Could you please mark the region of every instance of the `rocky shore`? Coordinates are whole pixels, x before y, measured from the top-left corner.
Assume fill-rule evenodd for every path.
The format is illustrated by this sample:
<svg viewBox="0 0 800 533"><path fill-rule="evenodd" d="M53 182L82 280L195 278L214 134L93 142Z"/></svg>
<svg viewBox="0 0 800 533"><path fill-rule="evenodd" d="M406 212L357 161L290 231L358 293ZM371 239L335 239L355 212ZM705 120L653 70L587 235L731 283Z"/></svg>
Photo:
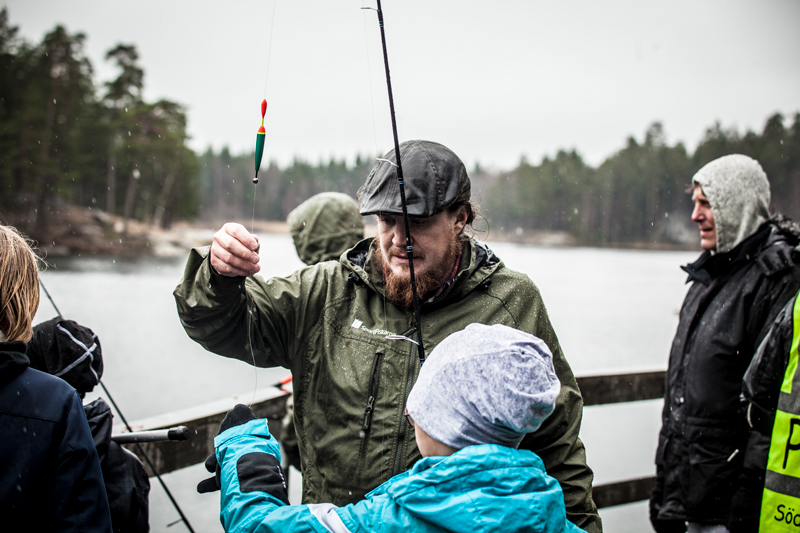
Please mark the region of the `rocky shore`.
<svg viewBox="0 0 800 533"><path fill-rule="evenodd" d="M6 221L33 240L35 245L42 257L87 256L142 256L175 257L184 256L192 247L210 244L214 234L224 222L178 222L167 229L109 214L103 211L67 203L54 206L48 206L46 212L38 215L38 220L34 228L30 228L29 217L23 213L10 210L3 213ZM256 221L253 226L255 233L288 233L287 224L279 222Z"/></svg>

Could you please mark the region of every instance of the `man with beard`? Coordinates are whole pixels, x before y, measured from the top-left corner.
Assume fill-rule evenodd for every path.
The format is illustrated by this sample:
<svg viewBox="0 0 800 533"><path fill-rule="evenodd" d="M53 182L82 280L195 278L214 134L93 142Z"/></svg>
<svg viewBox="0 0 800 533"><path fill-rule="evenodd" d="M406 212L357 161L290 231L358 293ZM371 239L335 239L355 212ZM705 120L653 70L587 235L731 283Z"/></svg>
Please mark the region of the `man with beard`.
<svg viewBox="0 0 800 533"><path fill-rule="evenodd" d="M408 261L395 154L391 150L373 169L358 196L361 215L376 215L378 237L364 240L335 260L303 268L287 278L262 279L253 275L259 271L259 240L240 225L228 223L215 235L212 246L191 251L182 283L174 290L179 312L187 334L210 351L261 366L283 366L292 370L296 425L303 464L303 503L331 502L338 506L357 501L383 482L408 469L421 457L404 414L407 398L420 368L417 346L420 336L414 325ZM469 235L477 209L470 201L470 182L462 161L446 147L429 141L409 141L400 145L421 321L421 339L428 352L449 335L473 323L508 325L541 338L551 350L561 390L553 413L536 433L525 436L519 448L534 450L563 489L568 519L590 533L603 530L591 496L592 475L579 434L583 405L581 395L548 317L539 291L527 276L509 269L484 245Z"/></svg>

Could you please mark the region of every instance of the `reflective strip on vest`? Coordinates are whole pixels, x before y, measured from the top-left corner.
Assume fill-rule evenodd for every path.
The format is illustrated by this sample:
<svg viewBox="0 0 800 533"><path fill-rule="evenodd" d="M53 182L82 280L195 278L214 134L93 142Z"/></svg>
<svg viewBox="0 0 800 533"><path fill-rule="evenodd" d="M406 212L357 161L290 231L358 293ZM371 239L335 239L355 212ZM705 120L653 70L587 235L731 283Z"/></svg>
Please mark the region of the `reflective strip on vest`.
<svg viewBox="0 0 800 533"><path fill-rule="evenodd" d="M793 310L793 337L790 354L782 385L772 433L762 501L759 532L800 532L800 376L797 372L798 364L798 344L800 344L800 295L797 296ZM794 390L799 394L791 394Z"/></svg>

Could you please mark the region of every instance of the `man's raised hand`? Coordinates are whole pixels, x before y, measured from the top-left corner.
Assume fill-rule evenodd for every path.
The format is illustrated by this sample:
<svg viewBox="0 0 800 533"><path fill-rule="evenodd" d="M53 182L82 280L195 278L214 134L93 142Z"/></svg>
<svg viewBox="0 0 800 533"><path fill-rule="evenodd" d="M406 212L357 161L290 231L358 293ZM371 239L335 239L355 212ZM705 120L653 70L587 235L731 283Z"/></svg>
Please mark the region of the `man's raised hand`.
<svg viewBox="0 0 800 533"><path fill-rule="evenodd" d="M250 276L260 271L260 266L258 266L260 245L257 237L249 233L244 226L236 223L226 223L219 231L214 234L210 255L211 266L221 275L229 277L244 276Z"/></svg>

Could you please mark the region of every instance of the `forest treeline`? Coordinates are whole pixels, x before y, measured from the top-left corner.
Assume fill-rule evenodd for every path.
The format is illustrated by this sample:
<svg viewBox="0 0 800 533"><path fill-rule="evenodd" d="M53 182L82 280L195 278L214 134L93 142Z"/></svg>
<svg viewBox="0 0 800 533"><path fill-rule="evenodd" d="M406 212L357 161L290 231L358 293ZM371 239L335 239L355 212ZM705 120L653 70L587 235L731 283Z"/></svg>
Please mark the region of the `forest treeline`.
<svg viewBox="0 0 800 533"><path fill-rule="evenodd" d="M707 163L723 155L741 153L757 159L767 173L772 186L772 208L796 220L800 217L800 113L794 115L789 126L785 117L777 113L767 119L762 132L739 133L735 128L724 128L718 123L710 127L693 153L689 153L682 143L668 145L661 123L652 123L640 141L631 136L624 147L595 168L585 163L576 150L560 151L553 157L545 157L537 166L522 160L516 168L507 172L487 172L478 166L470 171L473 184L473 197L479 202L490 231L519 236L538 231L557 231L569 233L577 242L596 245L640 243L697 244L696 226L690 221L692 206L688 190L693 174ZM261 171L258 192L251 184L253 153L234 156L225 149L218 153L209 150L200 156L200 181L204 215L216 220L247 219L254 209L256 218L283 220L294 207L314 194L325 191L343 192L354 196L375 162L375 157L358 157L352 166L337 160L315 165L299 160L282 170L274 164Z"/></svg>
<svg viewBox="0 0 800 533"><path fill-rule="evenodd" d="M33 44L17 36L18 28L9 25L7 8L0 9L0 187L2 204L9 209L23 212L24 230L35 236L51 204L63 200L158 224L165 224L170 217L184 218L196 216L200 208L197 155L187 146L186 113L182 104L167 100L148 102L143 99L144 71L137 63L138 53L133 45L120 44L107 52L106 59L117 67L118 77L99 86L94 85L92 66L83 49L85 34L70 34L64 27L58 26L45 35L41 43Z"/></svg>
<svg viewBox="0 0 800 533"><path fill-rule="evenodd" d="M281 169L275 162L263 165L258 186L252 186L253 154L231 154L227 148L197 154L187 146L186 111L181 104L167 100L148 102L141 97L145 79L135 46L121 43L107 52L106 59L117 68L117 78L99 85L93 81L93 67L83 51L84 35L58 26L35 45L17 37L17 28L9 25L7 9L0 9L0 209L24 213L25 230L34 236L50 206L64 201L163 226L177 219L233 220L260 219L283 220L294 207L317 192L334 191L355 195L378 155L359 156L353 165L338 159L314 164L300 159ZM760 161L772 185L773 208L795 219L800 219L800 112L787 118L777 113L767 118L761 132L743 131L712 124L692 154L681 142L670 146L661 123L653 123L639 140L630 136L625 146L596 167L586 164L576 150L564 150L533 165L523 158L513 170L492 173L477 166L470 170L475 195L491 232L523 235L538 231L568 232L577 242L599 245L638 243L696 243L696 232L689 220L692 206L686 191L692 176L703 164L728 153L745 153Z"/></svg>
<svg viewBox="0 0 800 533"><path fill-rule="evenodd" d="M800 217L800 112L789 119L777 112L767 119L761 132L748 131L741 135L735 128L725 128L717 123L708 128L694 152L690 154L681 142L669 146L661 123L652 123L640 141L630 136L625 147L609 157L596 168L587 165L576 151L560 151L553 157L545 157L539 165L531 165L523 160L516 169L498 177L489 188L483 203L484 213L492 226L522 232L529 230L551 230L568 232L580 242L589 244L658 243L696 243L696 228L690 221L692 206L687 191L694 173L707 163L721 156L734 153L749 155L759 161L769 178L772 196L772 208L796 220Z"/></svg>

